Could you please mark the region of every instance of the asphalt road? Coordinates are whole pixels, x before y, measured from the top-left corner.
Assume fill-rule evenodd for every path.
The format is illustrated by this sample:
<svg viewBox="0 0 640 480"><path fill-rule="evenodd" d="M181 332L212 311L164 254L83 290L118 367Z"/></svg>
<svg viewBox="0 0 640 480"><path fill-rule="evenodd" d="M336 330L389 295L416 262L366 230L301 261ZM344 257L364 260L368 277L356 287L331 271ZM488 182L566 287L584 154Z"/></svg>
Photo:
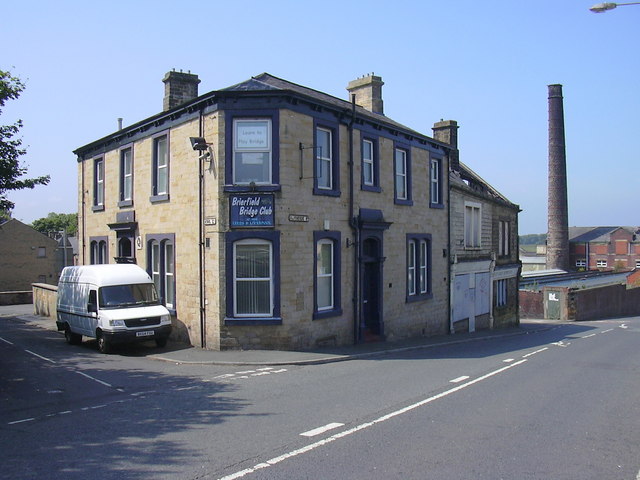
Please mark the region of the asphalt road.
<svg viewBox="0 0 640 480"><path fill-rule="evenodd" d="M68 346L60 334L12 318L0 318L0 447L3 457L0 478L23 479L395 479L640 479L639 430L640 318L558 325L546 331L323 365L273 367L201 365L180 365L155 361L148 356L154 349L140 345L120 350L116 355L99 355L93 342L85 341L82 346Z"/></svg>

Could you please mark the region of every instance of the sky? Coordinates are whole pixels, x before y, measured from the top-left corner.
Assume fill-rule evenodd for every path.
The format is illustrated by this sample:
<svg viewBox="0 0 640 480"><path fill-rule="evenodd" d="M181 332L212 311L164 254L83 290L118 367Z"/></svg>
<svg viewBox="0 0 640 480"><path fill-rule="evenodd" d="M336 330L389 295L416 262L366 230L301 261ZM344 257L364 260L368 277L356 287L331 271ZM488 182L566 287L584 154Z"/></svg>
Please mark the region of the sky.
<svg viewBox="0 0 640 480"><path fill-rule="evenodd" d="M563 84L570 226L640 225L638 207L640 162L640 5L626 5L598 15L588 10L598 0L471 0L325 1L320 4L300 1L166 1L162 0L48 1L20 0L3 5L0 44L4 45L0 68L20 77L27 85L19 99L7 102L0 117L0 126L22 119L21 137L28 153L21 157L30 177L51 174L51 184L8 194L16 205L12 216L28 224L51 213L77 213L77 163L73 150L116 131L118 117L127 126L161 112L165 73L173 69L193 72L200 77L199 94L224 88L264 72L347 100L347 82L372 72L382 77L385 116L432 137L432 125L441 119L458 121L460 159L522 210L519 216L519 234L547 232L548 84Z"/></svg>

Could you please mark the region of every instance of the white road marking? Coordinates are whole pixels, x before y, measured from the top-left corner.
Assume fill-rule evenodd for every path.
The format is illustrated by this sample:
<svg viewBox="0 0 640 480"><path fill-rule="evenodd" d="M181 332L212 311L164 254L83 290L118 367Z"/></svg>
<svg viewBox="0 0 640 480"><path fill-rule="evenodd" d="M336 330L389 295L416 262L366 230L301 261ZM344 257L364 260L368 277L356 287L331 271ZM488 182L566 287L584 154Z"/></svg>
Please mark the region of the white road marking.
<svg viewBox="0 0 640 480"><path fill-rule="evenodd" d="M510 358L503 360L504 363L510 363L514 361L516 359Z"/></svg>
<svg viewBox="0 0 640 480"><path fill-rule="evenodd" d="M42 356L34 352L25 349L24 351L43 360L50 362L55 364L56 362L48 358Z"/></svg>
<svg viewBox="0 0 640 480"><path fill-rule="evenodd" d="M608 330L604 330L601 332L599 333L605 333L615 330L613 329L606 329Z"/></svg>
<svg viewBox="0 0 640 480"><path fill-rule="evenodd" d="M91 380L108 387L112 388L112 385L108 383L95 378L83 372L75 370L77 371L75 372Z"/></svg>
<svg viewBox="0 0 640 480"><path fill-rule="evenodd" d="M339 427L344 426L344 424L342 423L330 423L326 425L321 427L316 428L300 434L301 436L312 437L324 433L328 431Z"/></svg>
<svg viewBox="0 0 640 480"><path fill-rule="evenodd" d="M0 336L0 340L10 345L14 345L13 343L1 337Z"/></svg>
<svg viewBox="0 0 640 480"><path fill-rule="evenodd" d="M570 345L570 343L569 342L565 343L562 341L558 341L560 342L553 342L552 345L554 345L562 347L566 347Z"/></svg>
<svg viewBox="0 0 640 480"><path fill-rule="evenodd" d="M470 378L469 376L461 376L454 379L450 380L450 383L459 383L462 381L466 380Z"/></svg>
<svg viewBox="0 0 640 480"><path fill-rule="evenodd" d="M545 347L529 353L522 356L523 358L527 358L534 355L542 352L549 349L547 348L549 347Z"/></svg>
<svg viewBox="0 0 640 480"><path fill-rule="evenodd" d="M588 338L593 337L597 335L598 334L594 333L589 335L583 336L580 338Z"/></svg>
<svg viewBox="0 0 640 480"><path fill-rule="evenodd" d="M621 324L619 327L619 328L626 329L629 327L625 324Z"/></svg>
<svg viewBox="0 0 640 480"><path fill-rule="evenodd" d="M270 467L290 458L303 454L370 427L386 421L454 393L498 374L527 362L528 360L524 359L517 362L513 363L477 378L466 383L461 384L446 391L380 417L370 422L365 423L305 446L299 449L294 450L251 467L220 478L219 480L234 480L255 472L262 469Z"/></svg>

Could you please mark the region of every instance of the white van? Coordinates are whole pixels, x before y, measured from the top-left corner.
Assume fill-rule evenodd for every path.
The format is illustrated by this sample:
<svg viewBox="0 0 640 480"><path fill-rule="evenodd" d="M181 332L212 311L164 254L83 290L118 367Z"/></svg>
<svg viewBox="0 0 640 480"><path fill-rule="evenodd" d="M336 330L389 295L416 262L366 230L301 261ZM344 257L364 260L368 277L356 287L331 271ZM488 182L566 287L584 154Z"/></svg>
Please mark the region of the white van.
<svg viewBox="0 0 640 480"><path fill-rule="evenodd" d="M98 348L103 353L108 353L112 344L154 340L159 348L165 346L171 330L171 320L170 313L159 301L155 286L148 274L136 264L106 264L95 265L64 267L59 280L57 302L57 329L64 332L68 344L80 344L83 336L97 338Z"/></svg>

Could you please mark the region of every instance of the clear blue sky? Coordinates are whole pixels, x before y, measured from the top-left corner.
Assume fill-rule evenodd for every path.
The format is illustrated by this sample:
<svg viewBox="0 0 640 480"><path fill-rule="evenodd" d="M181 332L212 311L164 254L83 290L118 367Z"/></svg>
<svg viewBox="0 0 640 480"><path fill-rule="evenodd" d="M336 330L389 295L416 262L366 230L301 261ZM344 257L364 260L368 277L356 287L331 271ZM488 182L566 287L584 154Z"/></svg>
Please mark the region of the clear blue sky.
<svg viewBox="0 0 640 480"><path fill-rule="evenodd" d="M5 105L0 125L23 119L22 138L29 151L23 158L31 176L51 174L50 185L9 195L16 204L13 216L27 223L51 213L77 212L77 170L74 149L116 131L119 116L127 126L162 111L163 75L174 67L200 75L200 94L223 88L264 72L346 99L346 83L369 72L382 76L385 115L430 136L433 123L442 119L458 120L461 160L520 207L520 234L547 232L547 84L563 83L569 184L569 225L640 225L638 206L640 159L640 6L625 6L597 15L587 9L598 0L504 0L340 1L326 0L320 4L297 1L119 1L19 1L4 4L0 42L4 47L0 66L27 81L22 97Z"/></svg>

